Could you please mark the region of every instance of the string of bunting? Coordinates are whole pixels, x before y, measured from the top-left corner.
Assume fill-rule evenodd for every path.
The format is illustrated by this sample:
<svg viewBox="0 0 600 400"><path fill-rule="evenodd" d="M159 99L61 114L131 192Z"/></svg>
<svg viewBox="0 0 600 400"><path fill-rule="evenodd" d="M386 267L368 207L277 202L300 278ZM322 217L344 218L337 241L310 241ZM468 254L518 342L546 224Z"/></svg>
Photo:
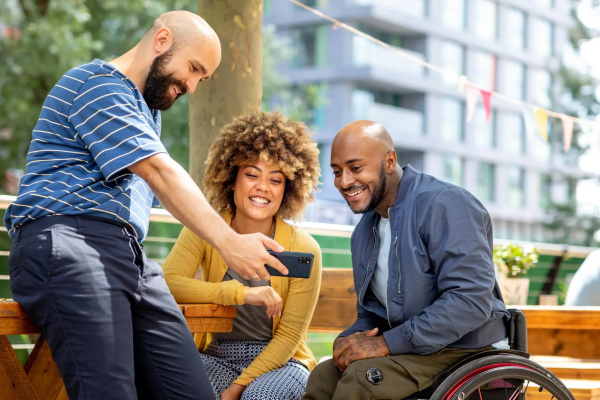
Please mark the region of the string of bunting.
<svg viewBox="0 0 600 400"><path fill-rule="evenodd" d="M548 117L550 116L561 119L563 128L564 144L564 151L568 151L571 146L572 137L575 121L586 137L600 135L600 123L584 118L579 118L532 105L509 97L498 92L486 90L473 83L464 75L459 75L422 60L414 55L408 53L397 47L392 46L357 29L327 15L320 11L306 5L297 0L288 0L288 1L313 13L318 16L331 22L334 29L342 28L401 55L406 58L440 74L457 83L460 89L466 92L466 114L467 122L471 122L480 95L485 112L486 122L489 122L491 114L491 104L492 98L497 98L521 107L528 133L536 129L544 141L548 141Z"/></svg>

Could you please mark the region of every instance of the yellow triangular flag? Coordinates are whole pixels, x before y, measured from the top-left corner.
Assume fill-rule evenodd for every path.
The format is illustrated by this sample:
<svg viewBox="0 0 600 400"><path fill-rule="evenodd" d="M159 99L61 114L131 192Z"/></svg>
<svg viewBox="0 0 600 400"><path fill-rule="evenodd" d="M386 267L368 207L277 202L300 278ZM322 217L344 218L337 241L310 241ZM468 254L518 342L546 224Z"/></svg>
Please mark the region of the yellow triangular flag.
<svg viewBox="0 0 600 400"><path fill-rule="evenodd" d="M544 109L538 107L534 107L534 119L537 124L540 135L546 143L548 139L547 134L548 112Z"/></svg>

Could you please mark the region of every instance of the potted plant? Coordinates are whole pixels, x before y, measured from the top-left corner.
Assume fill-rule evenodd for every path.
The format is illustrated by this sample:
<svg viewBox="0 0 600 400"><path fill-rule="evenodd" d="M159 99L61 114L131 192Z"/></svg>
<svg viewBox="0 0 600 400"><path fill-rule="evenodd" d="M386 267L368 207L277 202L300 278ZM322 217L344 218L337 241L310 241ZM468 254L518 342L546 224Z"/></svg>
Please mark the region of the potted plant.
<svg viewBox="0 0 600 400"><path fill-rule="evenodd" d="M530 281L526 276L528 270L537 264L539 257L539 251L535 248L528 248L512 244L501 246L497 246L494 250L493 256L495 265L500 275L499 284L505 303L515 305L526 305Z"/></svg>

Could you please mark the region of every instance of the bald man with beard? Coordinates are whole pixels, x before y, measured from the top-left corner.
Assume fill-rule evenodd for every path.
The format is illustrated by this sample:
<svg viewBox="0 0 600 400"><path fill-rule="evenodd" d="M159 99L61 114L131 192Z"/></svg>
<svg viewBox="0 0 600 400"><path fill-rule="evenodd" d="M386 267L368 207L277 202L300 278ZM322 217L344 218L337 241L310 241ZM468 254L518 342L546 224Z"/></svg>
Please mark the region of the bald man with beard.
<svg viewBox="0 0 600 400"><path fill-rule="evenodd" d="M17 199L7 210L4 220L13 242L9 260L10 282L13 298L20 303L49 344L71 400L186 399L210 399L215 397L186 322L166 286L160 265L146 258L141 243L148 234L150 211L154 197L183 224L218 250L230 268L246 279L269 280L266 263L287 274L284 266L265 249L283 250L277 243L261 234L241 235L234 232L210 206L200 190L182 167L170 158L160 139L161 111L168 110L179 97L195 91L199 83L210 78L221 61L221 46L215 31L200 16L184 11L176 11L161 15L137 45L125 54L109 62L97 59L66 72L48 95L33 133L25 174L21 180Z"/></svg>
<svg viewBox="0 0 600 400"><path fill-rule="evenodd" d="M351 236L351 247L358 316L354 324L339 335L334 344L333 358L319 364L309 376L305 400L332 400L401 399L431 386L434 378L449 366L474 353L495 348L508 348L505 322L509 317L496 282L492 260L492 227L490 217L483 205L470 193L461 188L416 171L410 165L400 168L391 137L382 125L372 121L360 120L345 126L334 139L331 152L331 165L335 178L335 185L354 213L364 214Z"/></svg>

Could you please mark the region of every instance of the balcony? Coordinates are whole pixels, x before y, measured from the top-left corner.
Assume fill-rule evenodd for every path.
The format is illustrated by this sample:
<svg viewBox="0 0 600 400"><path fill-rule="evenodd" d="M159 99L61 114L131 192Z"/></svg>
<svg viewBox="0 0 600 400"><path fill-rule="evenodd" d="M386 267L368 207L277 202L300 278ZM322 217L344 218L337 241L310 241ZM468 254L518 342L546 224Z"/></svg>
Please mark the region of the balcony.
<svg viewBox="0 0 600 400"><path fill-rule="evenodd" d="M385 104L373 102L368 103L361 107L360 102L354 101L354 119L365 119L375 121L385 126L394 141L400 143L401 140L410 137L419 137L423 135L424 128L423 125L423 114L417 111L393 106Z"/></svg>
<svg viewBox="0 0 600 400"><path fill-rule="evenodd" d="M425 0L400 1L398 0L349 0L352 5L373 6L380 8L386 9L394 13L399 13L407 16L419 18L426 18L426 9Z"/></svg>
<svg viewBox="0 0 600 400"><path fill-rule="evenodd" d="M360 36L354 36L352 46L353 53L352 58L353 65L361 67L375 67L390 70L397 74L415 77L424 77L424 67L417 63L388 48L383 47ZM424 60L424 55L420 53L402 48L397 48L421 60Z"/></svg>

